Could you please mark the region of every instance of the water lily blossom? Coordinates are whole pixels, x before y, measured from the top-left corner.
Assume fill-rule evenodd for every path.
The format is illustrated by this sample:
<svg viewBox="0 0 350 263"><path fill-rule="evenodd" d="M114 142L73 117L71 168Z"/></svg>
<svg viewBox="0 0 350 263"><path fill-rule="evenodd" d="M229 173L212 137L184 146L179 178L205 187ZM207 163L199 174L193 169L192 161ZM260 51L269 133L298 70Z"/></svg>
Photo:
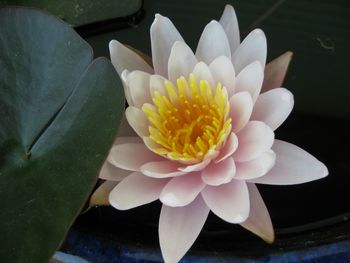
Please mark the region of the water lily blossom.
<svg viewBox="0 0 350 263"><path fill-rule="evenodd" d="M288 116L294 105L293 94L280 86L289 63L283 63L286 57L265 68L267 48L266 39L262 30L256 28L241 42L236 16L233 7L228 5L219 21L211 21L204 29L194 53L185 42L171 21L166 17L157 14L151 28L152 66L131 49L114 40L110 42L111 60L123 82L128 105L125 114L127 122L132 129L127 135L118 137L101 171L100 178L112 181L120 181L110 192L109 201L112 206L121 210L130 209L159 199L162 203L159 224L159 240L164 262L178 262L190 248L199 234L210 211L228 223L239 224L269 242L274 241L274 232L269 214L255 183L285 185L302 183L326 177L328 171L324 164L302 149L290 143L275 139L274 130L278 128ZM291 58L288 52L287 60Z"/></svg>

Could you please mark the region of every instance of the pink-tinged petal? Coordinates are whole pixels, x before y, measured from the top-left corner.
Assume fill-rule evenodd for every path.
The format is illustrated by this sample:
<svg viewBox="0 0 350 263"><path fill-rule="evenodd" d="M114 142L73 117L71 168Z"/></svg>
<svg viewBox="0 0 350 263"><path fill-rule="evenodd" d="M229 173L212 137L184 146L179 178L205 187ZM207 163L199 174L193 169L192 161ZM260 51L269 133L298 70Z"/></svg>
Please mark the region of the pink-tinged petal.
<svg viewBox="0 0 350 263"><path fill-rule="evenodd" d="M129 106L126 110L125 112L127 120L129 124L137 134L137 135L141 137L150 135L149 134L149 122L146 116L143 111L138 108L131 106Z"/></svg>
<svg viewBox="0 0 350 263"><path fill-rule="evenodd" d="M267 52L267 47L266 38L264 32L260 29L256 29L249 33L249 34L242 42L235 51L232 56L232 61L237 74L244 68L251 63L255 61L259 61L262 67L265 67Z"/></svg>
<svg viewBox="0 0 350 263"><path fill-rule="evenodd" d="M105 181L94 191L90 198L89 205L90 207L99 206L106 206L110 205L109 200L109 195L110 193L115 187L119 182L115 181Z"/></svg>
<svg viewBox="0 0 350 263"><path fill-rule="evenodd" d="M236 174L235 179L244 180L248 180L260 177L264 175L271 170L275 163L276 158L276 154L271 150L268 151L264 153L263 153L258 157L257 158L250 161L244 162L237 162L236 165Z"/></svg>
<svg viewBox="0 0 350 263"><path fill-rule="evenodd" d="M269 213L263 200L257 188L254 184L248 183L248 187L250 199L250 213L248 219L240 225L258 236L264 240L268 243L273 243L275 236L273 227Z"/></svg>
<svg viewBox="0 0 350 263"><path fill-rule="evenodd" d="M266 65L265 70L265 76L262 88L262 91L267 91L276 88L281 87L285 78L293 53L289 51L288 51L272 61Z"/></svg>
<svg viewBox="0 0 350 263"><path fill-rule="evenodd" d="M229 101L230 105L230 115L232 122L232 131L237 133L238 132L246 125L249 120L253 110L253 101L251 96L249 92L243 91L245 92L239 92L235 94L231 97Z"/></svg>
<svg viewBox="0 0 350 263"><path fill-rule="evenodd" d="M116 138L121 137L127 136L130 137L138 137L138 136L129 124L126 118L125 113L122 118L121 122L119 126L118 133L118 137Z"/></svg>
<svg viewBox="0 0 350 263"><path fill-rule="evenodd" d="M133 104L128 106L134 106L138 108L141 108L143 104L148 102L152 102L149 86L150 80L150 75L151 74L140 71L134 71L130 73L129 73L127 77L127 88L129 89L129 93Z"/></svg>
<svg viewBox="0 0 350 263"><path fill-rule="evenodd" d="M259 96L254 106L254 109L252 115L251 120L256 120L264 122L268 125L275 131L285 120L289 115L293 108L294 104L294 99L292 93L286 89L282 88L276 88L259 95Z"/></svg>
<svg viewBox="0 0 350 263"><path fill-rule="evenodd" d="M255 102L260 93L264 77L264 74L263 69L261 65L258 61L255 61L247 66L237 75L236 80L235 92L237 93L241 91L246 91L250 93L254 102Z"/></svg>
<svg viewBox="0 0 350 263"><path fill-rule="evenodd" d="M155 161L159 161L163 158L159 156L150 151L143 143L124 143L126 144L121 144L113 146L108 157L108 162L117 167L127 170L136 171L140 171L141 166L149 162Z"/></svg>
<svg viewBox="0 0 350 263"><path fill-rule="evenodd" d="M214 81L213 77L209 68L204 62L200 62L196 64L194 69L193 72L194 76L195 74L196 79L198 82L198 84L200 80L207 80L213 90L217 89L216 88L216 84Z"/></svg>
<svg viewBox="0 0 350 263"><path fill-rule="evenodd" d="M112 206L120 210L126 210L152 202L158 199L163 187L167 184L168 180L166 179L158 179L150 178L138 172L134 172L119 183L111 192L109 196L109 201Z"/></svg>
<svg viewBox="0 0 350 263"><path fill-rule="evenodd" d="M181 206L185 206L192 202L203 189L205 185L201 178L200 173L190 173L182 176L172 178L163 189L160 195L160 199L162 203L168 206L175 207Z"/></svg>
<svg viewBox="0 0 350 263"><path fill-rule="evenodd" d="M256 121L249 121L245 127L237 134L239 144L238 148L233 155L234 160L239 162L243 162L252 160L258 157L264 152L268 151L271 147L274 141L274 133L271 128L262 122Z"/></svg>
<svg viewBox="0 0 350 263"><path fill-rule="evenodd" d="M167 79L159 75L151 75L150 80L150 85L149 83L150 91L151 96L154 96L154 93L157 91L164 95L168 94L167 93L164 85L167 80Z"/></svg>
<svg viewBox="0 0 350 263"><path fill-rule="evenodd" d="M328 175L328 171L327 167L313 156L308 153L304 150L295 145L279 140L275 140L272 150L276 153L276 161L274 167L264 176L251 180L252 182L264 184L279 185L286 185L299 184L323 178Z"/></svg>
<svg viewBox="0 0 350 263"><path fill-rule="evenodd" d="M197 63L197 60L192 50L188 47L186 43L179 41L177 41L172 47L168 63L168 74L169 80L173 82L176 86L176 81L179 77L184 76L187 80L189 75L192 71L193 71L194 67Z"/></svg>
<svg viewBox="0 0 350 263"><path fill-rule="evenodd" d="M218 186L206 186L202 191L202 196L205 202L212 212L225 221L232 223L241 223L245 221L248 217L250 208L249 195L247 186L244 181L233 180L229 183Z"/></svg>
<svg viewBox="0 0 350 263"><path fill-rule="evenodd" d="M138 70L150 73L154 73L152 67L145 62L140 56L119 42L115 40L111 40L109 44L109 48L110 52L111 60L112 63L119 75L121 75L126 68L129 72L130 71Z"/></svg>
<svg viewBox="0 0 350 263"><path fill-rule="evenodd" d="M142 173L149 177L160 178L174 177L179 176L185 174L185 172L177 170L179 169L179 164L173 161L165 160L167 161L158 161L145 163L141 168Z"/></svg>
<svg viewBox="0 0 350 263"><path fill-rule="evenodd" d="M153 60L154 72L167 78L168 68L168 61L173 44L177 41L183 41L183 39L171 21L166 17L156 14L155 19L151 27L150 32L151 38L152 60Z"/></svg>
<svg viewBox="0 0 350 263"><path fill-rule="evenodd" d="M132 105L134 104L132 100L130 95L130 91L128 86L126 82L127 82L127 77L130 72L128 70L124 70L121 74L120 76L122 83L123 87L126 100L128 104L128 105Z"/></svg>
<svg viewBox="0 0 350 263"><path fill-rule="evenodd" d="M99 174L99 178L102 179L112 181L120 181L122 180L131 173L129 170L119 169L121 168L116 167L108 162L107 160L103 165L101 169Z"/></svg>
<svg viewBox="0 0 350 263"><path fill-rule="evenodd" d="M230 5L226 5L223 13L222 16L219 21L222 26L223 27L228 39L232 54L237 49L240 43L240 35L238 23L236 14L233 7Z"/></svg>
<svg viewBox="0 0 350 263"><path fill-rule="evenodd" d="M236 169L235 163L233 159L232 158L228 158L218 163L212 163L202 171L202 179L205 183L209 185L216 186L224 184L229 183L235 175Z"/></svg>
<svg viewBox="0 0 350 263"><path fill-rule="evenodd" d="M204 202L200 195L193 201L193 202L186 206L182 207L171 207L164 205L162 206L159 223L159 238L161 250L165 263L176 263L183 257L190 248L198 236L209 214L209 209Z"/></svg>
<svg viewBox="0 0 350 263"><path fill-rule="evenodd" d="M235 133L230 133L230 134L223 148L219 150L221 151L220 152L218 156L214 161L216 163L218 163L230 156L235 152L238 147L238 139Z"/></svg>
<svg viewBox="0 0 350 263"><path fill-rule="evenodd" d="M211 161L211 159L207 158L208 159L204 159L202 162L195 164L190 165L183 167L179 167L178 169L183 172L187 173L196 171L200 171L204 169Z"/></svg>
<svg viewBox="0 0 350 263"><path fill-rule="evenodd" d="M220 56L225 56L230 58L231 56L230 45L227 38L226 34L221 24L214 20L207 24L207 25L203 31L197 46L196 52L196 56L199 61L203 61L207 64L209 64L216 58Z"/></svg>
<svg viewBox="0 0 350 263"><path fill-rule="evenodd" d="M229 97L233 95L235 87L235 72L231 61L228 57L222 56L220 56L212 61L209 66L211 72L214 79L215 83L219 83L219 82L227 89Z"/></svg>

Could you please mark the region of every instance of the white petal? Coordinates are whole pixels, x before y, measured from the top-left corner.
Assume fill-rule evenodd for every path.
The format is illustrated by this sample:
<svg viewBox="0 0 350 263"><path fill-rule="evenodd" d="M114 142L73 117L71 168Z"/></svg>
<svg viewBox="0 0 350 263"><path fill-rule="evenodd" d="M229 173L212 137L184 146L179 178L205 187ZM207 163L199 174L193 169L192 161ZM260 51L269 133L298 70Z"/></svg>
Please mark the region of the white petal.
<svg viewBox="0 0 350 263"><path fill-rule="evenodd" d="M154 161L159 161L162 157L159 156L150 151L143 143L124 143L126 144L121 144L113 146L108 157L108 162L122 169L134 171L140 171L141 166L146 163Z"/></svg>
<svg viewBox="0 0 350 263"><path fill-rule="evenodd" d="M183 41L183 39L171 21L166 17L156 14L155 19L150 29L151 39L152 57L154 69L155 74L158 74L167 77L168 69L168 61L173 44L177 41Z"/></svg>
<svg viewBox="0 0 350 263"><path fill-rule="evenodd" d="M326 166L321 162L316 159L316 158L297 146L280 140L276 140L272 148L276 155L276 162L273 168L264 176L252 180L250 181L263 184L282 185L286 185L299 184L323 178L328 175L328 170Z"/></svg>
<svg viewBox="0 0 350 263"><path fill-rule="evenodd" d="M230 46L225 32L221 24L216 21L211 21L207 25L203 31L197 46L196 52L196 56L199 61L203 61L207 64L209 64L216 58L220 56L225 56L230 58L231 56Z"/></svg>
<svg viewBox="0 0 350 263"><path fill-rule="evenodd" d="M255 61L247 66L237 75L236 80L235 92L246 91L250 93L254 102L255 102L260 93L263 81L264 75L263 69L259 62Z"/></svg>
<svg viewBox="0 0 350 263"><path fill-rule="evenodd" d="M235 94L231 97L229 101L230 105L230 115L232 122L232 131L237 133L238 132L246 125L250 118L251 114L253 110L253 101L251 96L248 92L244 91L246 92L239 92Z"/></svg>
<svg viewBox="0 0 350 263"><path fill-rule="evenodd" d="M220 162L230 156L235 152L238 147L238 139L235 133L231 133L228 138L223 148L219 150L221 151L220 152L218 156L214 161L216 163Z"/></svg>
<svg viewBox="0 0 350 263"><path fill-rule="evenodd" d="M150 81L150 75L151 74L140 71L134 71L127 75L127 88L129 89L129 93L133 104L128 106L134 106L138 108L141 108L144 103L148 102L152 102L152 98L151 100L149 85Z"/></svg>
<svg viewBox="0 0 350 263"><path fill-rule="evenodd" d="M210 85L213 91L215 91L217 82L215 84L213 77L209 68L204 62L201 62L197 63L193 71L193 73L195 76L199 86L199 80L207 80Z"/></svg>
<svg viewBox="0 0 350 263"><path fill-rule="evenodd" d="M218 163L212 163L202 171L202 179L206 184L216 186L223 184L229 183L235 175L236 170L235 163L232 158L228 158Z"/></svg>
<svg viewBox="0 0 350 263"><path fill-rule="evenodd" d="M155 91L157 91L164 95L168 94L167 93L165 88L164 85L167 80L167 79L159 75L151 75L150 79L150 83L149 88L150 86L150 92L151 96L154 96Z"/></svg>
<svg viewBox="0 0 350 263"><path fill-rule="evenodd" d="M197 63L197 60L192 50L188 47L186 43L178 41L177 41L172 47L168 63L168 75L169 80L173 82L174 85L176 85L176 81L179 77L184 76L187 80L189 76L189 74L193 72L194 67Z"/></svg>
<svg viewBox="0 0 350 263"><path fill-rule="evenodd" d="M235 179L247 180L257 178L262 176L266 174L274 166L276 158L276 154L271 150L268 151L264 153L263 153L258 157L257 158L250 161L244 162L237 162L236 165L236 174Z"/></svg>
<svg viewBox="0 0 350 263"><path fill-rule="evenodd" d="M179 164L173 161L165 160L167 161L163 161L149 162L143 165L142 164L141 170L144 174L150 177L161 178L173 177L178 176L185 174L185 172L181 171L179 171Z"/></svg>
<svg viewBox="0 0 350 263"><path fill-rule="evenodd" d="M282 88L277 88L266 92L260 95L255 103L254 108L252 115L251 120L256 120L264 122L268 125L275 131L285 120L289 115L293 108L294 104L294 99L292 93L286 89Z"/></svg>
<svg viewBox="0 0 350 263"><path fill-rule="evenodd" d="M248 184L248 187L250 199L250 213L248 219L241 224L241 226L262 238L264 240L269 243L272 243L274 240L274 231L270 216L265 204L257 188L254 184Z"/></svg>
<svg viewBox="0 0 350 263"><path fill-rule="evenodd" d="M265 35L263 31L259 29L255 29L246 37L235 51L232 56L232 61L235 69L238 74L244 67L255 61L259 61L262 67L265 67L267 51L267 46L266 39Z"/></svg>
<svg viewBox="0 0 350 263"><path fill-rule="evenodd" d="M202 192L202 196L205 202L214 214L215 214L224 220L230 223L240 223L244 222L247 218L249 214L249 210L250 206L248 189L246 183L243 181L234 180L229 183L218 186L207 186Z"/></svg>
<svg viewBox="0 0 350 263"><path fill-rule="evenodd" d="M223 28L227 36L230 46L231 52L232 54L236 50L240 43L240 35L238 23L236 14L233 7L230 5L226 5L223 13L222 16L219 21Z"/></svg>
<svg viewBox="0 0 350 263"><path fill-rule="evenodd" d="M235 72L231 61L228 57L222 56L221 56L215 59L210 63L209 67L214 79L215 84L220 82L227 89L229 97L233 95L235 87Z"/></svg>
<svg viewBox="0 0 350 263"><path fill-rule="evenodd" d="M118 184L111 192L109 196L109 201L112 206L120 210L126 210L152 202L158 199L161 191L168 181L167 179L158 179L150 178L138 172L134 172Z"/></svg>
<svg viewBox="0 0 350 263"><path fill-rule="evenodd" d="M160 195L160 199L162 203L168 206L174 207L183 206L187 205L193 201L205 186L205 183L203 182L199 173L190 173L182 176L172 178L163 189Z"/></svg>
<svg viewBox="0 0 350 263"><path fill-rule="evenodd" d="M237 135L239 144L238 148L233 155L234 160L239 162L243 162L252 160L256 158L261 154L266 151L270 149L273 143L274 139L274 134L270 127L265 124L265 123L257 121L250 121Z"/></svg>
<svg viewBox="0 0 350 263"><path fill-rule="evenodd" d="M129 72L130 71L138 70L150 73L154 73L152 67L145 62L140 56L133 51L123 45L119 42L115 40L111 40L109 44L109 48L110 52L111 60L112 63L119 75L121 75L126 68Z"/></svg>
<svg viewBox="0 0 350 263"><path fill-rule="evenodd" d="M102 179L112 181L120 181L124 179L125 177L131 173L129 170L119 169L121 168L116 167L108 162L107 160L103 165L101 169L99 174L99 178Z"/></svg>
<svg viewBox="0 0 350 263"><path fill-rule="evenodd" d="M138 108L131 106L129 106L126 110L125 112L127 120L129 124L140 137L147 136L149 135L149 122L144 112Z"/></svg>
<svg viewBox="0 0 350 263"><path fill-rule="evenodd" d="M162 207L159 223L159 236L160 246L165 263L174 263L179 261L186 253L190 248L198 236L206 220L209 213L209 209L199 195L192 203L184 207L171 207L164 205Z"/></svg>
<svg viewBox="0 0 350 263"><path fill-rule="evenodd" d="M285 78L293 53L289 51L288 51L272 61L266 65L264 75L265 75L263 84L262 91L267 91L276 88L281 87Z"/></svg>

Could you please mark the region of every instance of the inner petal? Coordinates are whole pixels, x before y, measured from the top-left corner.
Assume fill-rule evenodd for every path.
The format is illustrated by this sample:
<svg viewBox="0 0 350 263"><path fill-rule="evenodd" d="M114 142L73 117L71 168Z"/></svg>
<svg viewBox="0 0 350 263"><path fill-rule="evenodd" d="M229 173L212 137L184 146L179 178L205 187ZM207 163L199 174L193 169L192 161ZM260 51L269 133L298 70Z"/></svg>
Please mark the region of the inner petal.
<svg viewBox="0 0 350 263"><path fill-rule="evenodd" d="M171 82L167 80L164 81L164 93L159 89L155 90L152 95L153 104L149 104L145 103L142 108L149 121L149 127L150 139L155 142L152 151L169 159L188 164L201 162L211 150L220 150L231 130L231 119L229 116L230 106L226 89L219 82L213 90L208 81L203 79L197 80L194 74L190 74L189 80L182 76L176 80L176 86Z"/></svg>

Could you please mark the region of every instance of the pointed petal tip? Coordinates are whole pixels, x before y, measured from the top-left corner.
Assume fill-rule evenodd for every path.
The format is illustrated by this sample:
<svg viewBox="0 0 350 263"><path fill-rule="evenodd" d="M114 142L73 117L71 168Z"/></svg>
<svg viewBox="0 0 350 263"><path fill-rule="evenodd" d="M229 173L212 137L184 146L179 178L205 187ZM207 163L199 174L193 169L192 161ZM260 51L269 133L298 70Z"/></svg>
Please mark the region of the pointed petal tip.
<svg viewBox="0 0 350 263"><path fill-rule="evenodd" d="M253 234L257 236L267 243L268 244L273 244L275 240L275 233L273 229L274 228L270 229L273 231L269 232L254 232Z"/></svg>
<svg viewBox="0 0 350 263"><path fill-rule="evenodd" d="M232 5L228 4L226 4L224 9L227 10L225 9L230 10L234 10L234 7Z"/></svg>
<svg viewBox="0 0 350 263"><path fill-rule="evenodd" d="M120 42L116 40L114 40L114 39L110 41L109 44L109 49L111 49L115 47L116 45L120 44Z"/></svg>
<svg viewBox="0 0 350 263"><path fill-rule="evenodd" d="M289 65L291 61L293 56L293 52L289 51L287 51L267 64L265 70L265 77L262 90L263 92L276 88L281 87L288 71Z"/></svg>
<svg viewBox="0 0 350 263"><path fill-rule="evenodd" d="M155 25L163 21L168 20L169 20L169 18L158 13L156 13L154 17L154 20L151 26L151 28Z"/></svg>
<svg viewBox="0 0 350 263"><path fill-rule="evenodd" d="M267 236L261 237L265 242L269 244L273 244L275 240L275 235L274 230L271 236Z"/></svg>
<svg viewBox="0 0 350 263"><path fill-rule="evenodd" d="M256 34L260 34L264 36L265 36L265 34L263 30L259 28L255 28L255 29L251 31L251 33Z"/></svg>
<svg viewBox="0 0 350 263"><path fill-rule="evenodd" d="M320 164L320 179L327 177L329 175L329 171L325 164L321 162L319 162Z"/></svg>
<svg viewBox="0 0 350 263"><path fill-rule="evenodd" d="M154 22L155 22L163 17L161 14L157 13L156 13L154 18Z"/></svg>

